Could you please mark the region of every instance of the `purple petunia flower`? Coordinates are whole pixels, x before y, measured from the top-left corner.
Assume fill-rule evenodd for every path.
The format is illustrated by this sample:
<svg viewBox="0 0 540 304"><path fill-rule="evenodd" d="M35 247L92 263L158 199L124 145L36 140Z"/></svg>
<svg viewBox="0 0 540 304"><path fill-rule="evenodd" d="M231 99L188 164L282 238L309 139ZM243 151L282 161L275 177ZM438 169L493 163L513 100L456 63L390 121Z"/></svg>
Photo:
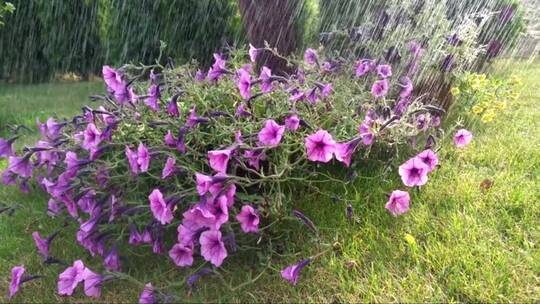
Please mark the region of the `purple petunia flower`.
<svg viewBox="0 0 540 304"><path fill-rule="evenodd" d="M171 131L169 130L168 130L164 138L164 144L170 147L175 147L176 145L176 140L173 135Z"/></svg>
<svg viewBox="0 0 540 304"><path fill-rule="evenodd" d="M305 145L307 153L308 159L312 161L317 161L326 163L331 160L336 149L336 143L328 132L324 130L320 130L315 133L306 137L305 141Z"/></svg>
<svg viewBox="0 0 540 304"><path fill-rule="evenodd" d="M243 155L248 161L249 165L257 170L259 170L260 166L260 161L263 161L267 159L267 157L264 151L258 150L245 150Z"/></svg>
<svg viewBox="0 0 540 304"><path fill-rule="evenodd" d="M12 268L11 272L12 274L11 281L9 287L9 299L11 300L16 293L17 293L22 282L23 275L25 271L25 269L23 265L19 265L21 266L16 266Z"/></svg>
<svg viewBox="0 0 540 304"><path fill-rule="evenodd" d="M203 71L199 69L199 71L198 69L195 75L195 81L197 82L201 82L205 80L206 76L206 75Z"/></svg>
<svg viewBox="0 0 540 304"><path fill-rule="evenodd" d="M203 227L211 228L215 226L216 219L214 214L204 205L199 203L190 209L183 213L184 223L189 223L189 226L196 230L197 229Z"/></svg>
<svg viewBox="0 0 540 304"><path fill-rule="evenodd" d="M360 142L361 138L360 138L344 143L337 143L336 146L335 152L335 156L338 161L342 162L348 167L350 166L353 154Z"/></svg>
<svg viewBox="0 0 540 304"><path fill-rule="evenodd" d="M33 167L29 156L19 157L14 156L10 156L8 159L8 170L24 178L29 178L33 175L32 174Z"/></svg>
<svg viewBox="0 0 540 304"><path fill-rule="evenodd" d="M258 138L259 144L272 147L279 145L283 136L285 130L285 126L278 125L274 120L270 119L265 122L265 126L260 130L258 134Z"/></svg>
<svg viewBox="0 0 540 304"><path fill-rule="evenodd" d="M438 158L436 154L430 149L426 149L417 155L416 157L421 160L424 164L428 166L429 170L428 172L430 172L434 170L438 164Z"/></svg>
<svg viewBox="0 0 540 304"><path fill-rule="evenodd" d="M388 81L385 79L381 79L383 80L379 80L375 81L373 85L372 84L371 92L374 97L378 98L386 96L387 92L388 94L389 86Z"/></svg>
<svg viewBox="0 0 540 304"><path fill-rule="evenodd" d="M364 120L359 127L359 133L362 139L363 144L367 146L372 145L374 140L375 136L375 135L372 130L373 124L373 120L368 117L367 114Z"/></svg>
<svg viewBox="0 0 540 304"><path fill-rule="evenodd" d="M272 73L271 69L265 66L264 65L261 69L261 73L260 74L259 79L261 82L261 91L264 93L268 93L272 91L273 90L272 81Z"/></svg>
<svg viewBox="0 0 540 304"><path fill-rule="evenodd" d="M32 233L32 236L34 240L39 253L43 258L47 258L49 255L49 241L46 239L41 238L40 234L37 231Z"/></svg>
<svg viewBox="0 0 540 304"><path fill-rule="evenodd" d="M196 187L199 194L199 195L203 195L207 193L209 189L212 184L212 178L213 177L198 173L195 173L196 183Z"/></svg>
<svg viewBox="0 0 540 304"><path fill-rule="evenodd" d="M248 54L249 52L250 61L253 63L255 63L259 54L260 50L257 48L256 48L251 44L249 44L249 49Z"/></svg>
<svg viewBox="0 0 540 304"><path fill-rule="evenodd" d="M328 83L320 88L321 90L321 98L324 99L328 97L331 93L333 91L333 87L332 83Z"/></svg>
<svg viewBox="0 0 540 304"><path fill-rule="evenodd" d="M103 261L105 269L109 271L118 272L121 270L120 261L120 257L119 257L117 248L114 244L112 247L105 257Z"/></svg>
<svg viewBox="0 0 540 304"><path fill-rule="evenodd" d="M246 111L245 106L242 102L236 109L235 113L235 117L248 117L252 115L250 112Z"/></svg>
<svg viewBox="0 0 540 304"><path fill-rule="evenodd" d="M283 279L287 280L288 282L294 286L297 284L298 278L299 275L301 270L311 262L311 260L309 259L305 259L297 264L288 266L281 271L281 275Z"/></svg>
<svg viewBox="0 0 540 304"><path fill-rule="evenodd" d="M390 65L386 65L386 64L384 65L378 65L376 68L377 73L379 76L380 77L384 79L384 78L388 78L392 76L392 70Z"/></svg>
<svg viewBox="0 0 540 304"><path fill-rule="evenodd" d="M243 99L247 100L251 98L251 76L247 70L243 69L239 69L237 72L239 77L237 82L237 86Z"/></svg>
<svg viewBox="0 0 540 304"><path fill-rule="evenodd" d="M399 84L402 88L400 92L400 97L402 98L406 98L410 96L413 90L413 84L410 78L406 76L404 76L400 78L400 82Z"/></svg>
<svg viewBox="0 0 540 304"><path fill-rule="evenodd" d="M285 127L291 131L295 131L299 128L300 124L300 120L298 116L294 114L292 114L285 119Z"/></svg>
<svg viewBox="0 0 540 304"><path fill-rule="evenodd" d="M374 66L374 62L371 60L367 59L363 59L361 60L356 62L355 72L355 76L358 77L359 77L363 76L367 74L372 70Z"/></svg>
<svg viewBox="0 0 540 304"><path fill-rule="evenodd" d="M221 55L216 53L212 56L214 56L215 61L214 63L208 72L207 76L209 81L215 82L219 80L219 78L220 78L228 72L225 66L226 62L221 56Z"/></svg>
<svg viewBox="0 0 540 304"><path fill-rule="evenodd" d="M155 112L159 112L159 105L158 101L161 96L160 89L159 85L153 84L149 87L148 92L148 96L144 101L145 104L149 107Z"/></svg>
<svg viewBox="0 0 540 304"><path fill-rule="evenodd" d="M182 244L177 243L170 249L169 254L170 257L177 266L182 267L191 266L193 263L193 250L190 246L186 246Z"/></svg>
<svg viewBox="0 0 540 304"><path fill-rule="evenodd" d="M173 219L173 215L171 210L167 205L163 197L163 195L159 189L154 189L150 195L149 194L150 207L155 219L159 221L163 225L171 223Z"/></svg>
<svg viewBox="0 0 540 304"><path fill-rule="evenodd" d="M173 97L169 102L167 106L167 113L172 117L178 117L180 116L180 112L178 108L177 101L177 96L175 97Z"/></svg>
<svg viewBox="0 0 540 304"><path fill-rule="evenodd" d="M399 166L399 174L405 186L411 187L416 186L421 186L427 183L428 178L427 175L429 171L429 167L423 163L420 159L415 157L407 161L403 164Z"/></svg>
<svg viewBox="0 0 540 304"><path fill-rule="evenodd" d="M289 100L293 102L297 102L305 99L306 97L305 93L296 89L295 89L291 91L291 95L289 99Z"/></svg>
<svg viewBox="0 0 540 304"><path fill-rule="evenodd" d="M456 146L456 147L461 148L466 146L471 142L473 137L472 133L465 129L459 129L454 136L454 142Z"/></svg>
<svg viewBox="0 0 540 304"><path fill-rule="evenodd" d="M12 145L15 139L16 138L9 139L7 140L0 138L0 157L7 157L14 156L14 154Z"/></svg>
<svg viewBox="0 0 540 304"><path fill-rule="evenodd" d="M175 165L176 159L172 157L168 157L165 165L162 172L162 179L165 179L171 176L176 172L176 168Z"/></svg>
<svg viewBox="0 0 540 304"><path fill-rule="evenodd" d="M139 170L138 159L137 153L136 153L133 151L127 146L125 146L125 154L128 160L130 167L132 175L137 175Z"/></svg>
<svg viewBox="0 0 540 304"><path fill-rule="evenodd" d="M229 149L226 149L222 150L218 150L208 151L208 155L209 163L210 167L216 171L222 173L226 173L228 162L232 151Z"/></svg>
<svg viewBox="0 0 540 304"><path fill-rule="evenodd" d="M79 283L83 281L83 275L85 268L84 263L80 260L76 260L71 267L69 267L63 272L59 275L58 286L58 293L61 295L72 295L74 290L78 285Z"/></svg>
<svg viewBox="0 0 540 304"><path fill-rule="evenodd" d="M410 197L408 192L397 190L396 190L392 192L390 197L387 203L386 203L385 207L393 216L397 216L406 213L409 209L409 207Z"/></svg>
<svg viewBox="0 0 540 304"><path fill-rule="evenodd" d="M309 48L305 51L304 58L305 62L310 65L314 65L318 64L318 57L315 50L311 48Z"/></svg>
<svg viewBox="0 0 540 304"><path fill-rule="evenodd" d="M88 123L87 127L83 133L83 142L81 146L83 148L87 150L97 147L101 141L101 133L93 123Z"/></svg>
<svg viewBox="0 0 540 304"><path fill-rule="evenodd" d="M149 167L150 159L150 155L147 148L146 147L143 143L140 143L138 147L137 154L137 163L140 167L140 171L143 172L147 172Z"/></svg>
<svg viewBox="0 0 540 304"><path fill-rule="evenodd" d="M201 245L201 254L205 260L210 262L217 267L221 266L222 262L227 256L227 251L224 244L222 240L222 235L220 231L216 230L207 230L201 234L199 241Z"/></svg>
<svg viewBox="0 0 540 304"><path fill-rule="evenodd" d="M241 228L243 232L247 233L251 232L256 233L258 232L259 218L258 211L251 206L249 205L243 205L241 211L236 217L236 218L241 225Z"/></svg>
<svg viewBox="0 0 540 304"><path fill-rule="evenodd" d="M86 296L90 297L99 298L101 295L101 285L103 281L103 277L100 275L93 272L89 269L85 268L83 272L82 277L84 281L84 292Z"/></svg>
<svg viewBox="0 0 540 304"><path fill-rule="evenodd" d="M312 104L316 104L317 100L318 100L317 89L316 87L310 89L305 92L306 99Z"/></svg>
<svg viewBox="0 0 540 304"><path fill-rule="evenodd" d="M132 222L129 226L130 232L128 242L131 245L137 245L141 243L142 243L142 236L137 229L137 228Z"/></svg>
<svg viewBox="0 0 540 304"><path fill-rule="evenodd" d="M157 301L153 293L153 287L151 283L147 283L144 288L139 298L139 304L155 304L158 302Z"/></svg>

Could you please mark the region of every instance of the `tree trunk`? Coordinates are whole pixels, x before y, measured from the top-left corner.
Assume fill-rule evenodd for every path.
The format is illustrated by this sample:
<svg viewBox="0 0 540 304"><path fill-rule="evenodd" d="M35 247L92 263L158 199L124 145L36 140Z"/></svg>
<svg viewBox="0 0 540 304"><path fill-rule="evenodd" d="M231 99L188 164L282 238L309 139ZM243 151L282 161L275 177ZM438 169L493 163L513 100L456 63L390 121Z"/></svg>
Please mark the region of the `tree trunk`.
<svg viewBox="0 0 540 304"><path fill-rule="evenodd" d="M298 34L297 30L294 26L294 21L295 15L299 7L300 0L239 0L239 6L242 17L242 21L247 33L249 41L255 48L263 48L266 40L272 48L276 48L280 54L285 56L289 55L296 50L298 43ZM294 71L294 67L288 67L286 61L273 55L269 52L262 52L257 59L257 64L258 68L264 65L270 68L274 74L281 75L289 74Z"/></svg>

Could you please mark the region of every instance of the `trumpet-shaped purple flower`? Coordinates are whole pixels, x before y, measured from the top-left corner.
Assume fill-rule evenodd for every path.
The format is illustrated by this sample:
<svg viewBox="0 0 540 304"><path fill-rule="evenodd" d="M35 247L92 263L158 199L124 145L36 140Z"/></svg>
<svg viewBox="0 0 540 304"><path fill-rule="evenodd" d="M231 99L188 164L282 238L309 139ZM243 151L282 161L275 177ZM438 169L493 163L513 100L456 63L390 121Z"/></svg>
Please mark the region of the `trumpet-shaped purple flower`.
<svg viewBox="0 0 540 304"><path fill-rule="evenodd" d="M236 109L235 116L238 117L248 117L252 115L252 114L245 109L245 106L242 102Z"/></svg>
<svg viewBox="0 0 540 304"><path fill-rule="evenodd" d="M145 104L155 112L159 112L159 105L158 101L161 96L160 91L159 85L153 84L149 87L148 94L148 96L144 101Z"/></svg>
<svg viewBox="0 0 540 304"><path fill-rule="evenodd" d="M261 82L261 91L264 93L268 93L272 91L273 90L272 81L272 74L271 69L265 66L264 65L261 69L261 73L260 74L259 79Z"/></svg>
<svg viewBox="0 0 540 304"><path fill-rule="evenodd" d="M259 144L272 147L278 146L281 141L285 130L285 126L278 125L274 120L270 119L265 122L265 126L259 131L258 136Z"/></svg>
<svg viewBox="0 0 540 304"><path fill-rule="evenodd" d="M257 48L256 48L251 44L249 44L249 49L248 54L249 52L250 61L253 63L255 63L259 54L260 50Z"/></svg>
<svg viewBox="0 0 540 304"><path fill-rule="evenodd" d="M333 87L332 83L328 83L320 88L321 90L321 98L324 99L328 97L331 93L333 91Z"/></svg>
<svg viewBox="0 0 540 304"><path fill-rule="evenodd" d="M176 98L173 97L169 102L167 106L167 112L170 116L175 117L179 117L180 115L180 111L179 111L177 103Z"/></svg>
<svg viewBox="0 0 540 304"><path fill-rule="evenodd" d="M350 166L352 158L352 156L354 152L358 146L360 141L360 139L356 139L345 143L337 143L336 146L335 152L335 156L338 161L342 162L348 167Z"/></svg>
<svg viewBox="0 0 540 304"><path fill-rule="evenodd" d="M68 296L72 295L74 290L84 279L83 275L85 268L84 263L80 260L76 260L71 267L69 267L63 272L59 275L58 286L58 293L61 295L68 295Z"/></svg>
<svg viewBox="0 0 540 304"><path fill-rule="evenodd" d="M311 262L311 260L309 259L305 259L297 264L291 265L285 268L281 271L281 275L283 279L287 280L288 282L294 286L297 284L299 275L301 270Z"/></svg>
<svg viewBox="0 0 540 304"><path fill-rule="evenodd" d="M41 256L45 258L49 256L49 241L46 239L41 238L41 237L38 231L32 233L32 236L35 242L36 246L37 249Z"/></svg>
<svg viewBox="0 0 540 304"><path fill-rule="evenodd" d="M406 213L409 209L409 207L410 197L408 192L397 190L396 190L392 192L390 197L387 203L386 203L385 207L393 216L397 216Z"/></svg>
<svg viewBox="0 0 540 304"><path fill-rule="evenodd" d="M410 96L413 90L413 86L412 82L410 78L406 76L404 76L400 78L400 84L399 84L402 88L400 92L400 97L402 98L406 98Z"/></svg>
<svg viewBox="0 0 540 304"><path fill-rule="evenodd" d="M175 166L176 159L172 157L168 157L165 165L162 172L162 179L165 179L173 175L176 171L177 170Z"/></svg>
<svg viewBox="0 0 540 304"><path fill-rule="evenodd" d="M260 161L263 161L267 159L267 157L264 151L258 150L246 150L243 155L248 161L249 165L257 170L259 170L260 166Z"/></svg>
<svg viewBox="0 0 540 304"><path fill-rule="evenodd" d="M372 70L374 66L374 62L371 60L367 59L363 59L359 61L357 61L355 71L355 75L356 77L360 77L363 76L367 74Z"/></svg>
<svg viewBox="0 0 540 304"><path fill-rule="evenodd" d="M100 275L93 272L89 269L85 268L83 272L82 277L84 281L84 292L86 296L90 297L99 298L101 295L101 285L103 281L103 277Z"/></svg>
<svg viewBox="0 0 540 304"><path fill-rule="evenodd" d="M213 54L215 61L214 63L208 72L207 76L209 81L213 81L214 82L218 80L225 74L228 72L225 66L226 62L221 56L220 54Z"/></svg>
<svg viewBox="0 0 540 304"><path fill-rule="evenodd" d="M199 71L198 69L195 75L195 81L197 82L201 82L205 80L206 76L205 72L203 72L203 71L199 69Z"/></svg>
<svg viewBox="0 0 540 304"><path fill-rule="evenodd" d="M125 154L128 160L130 167L132 175L137 175L139 171L138 158L137 153L133 151L127 146L125 146Z"/></svg>
<svg viewBox="0 0 540 304"><path fill-rule="evenodd" d="M118 88L121 84L123 80L123 76L122 73L118 72L114 69L107 65L102 66L102 72L104 80L108 88L113 91L117 90Z"/></svg>
<svg viewBox="0 0 540 304"><path fill-rule="evenodd" d="M5 157L14 156L13 148L12 146L14 139L7 140L0 138L0 157Z"/></svg>
<svg viewBox="0 0 540 304"><path fill-rule="evenodd" d="M251 76L247 70L243 69L239 69L237 72L239 77L237 82L237 86L243 99L247 100L251 98Z"/></svg>
<svg viewBox="0 0 540 304"><path fill-rule="evenodd" d="M314 65L318 63L318 58L317 54L315 50L311 48L309 48L305 51L304 58L305 62L310 65Z"/></svg>
<svg viewBox="0 0 540 304"><path fill-rule="evenodd" d="M213 177L198 173L195 173L196 183L196 187L199 194L199 195L203 195L207 193L209 189L212 184L212 178Z"/></svg>
<svg viewBox="0 0 540 304"><path fill-rule="evenodd" d="M133 223L129 225L130 230L130 234L129 236L128 243L131 245L137 245L141 243L142 243L142 236L137 229L137 228Z"/></svg>
<svg viewBox="0 0 540 304"><path fill-rule="evenodd" d="M193 263L193 250L190 246L186 246L182 244L177 243L170 249L169 254L170 257L176 265L180 267L184 267L191 266Z"/></svg>
<svg viewBox="0 0 540 304"><path fill-rule="evenodd" d="M157 304L157 301L153 293L153 287L151 283L147 283L144 288L139 298L139 304Z"/></svg>
<svg viewBox="0 0 540 304"><path fill-rule="evenodd" d="M193 128L194 127L198 124L200 123L204 123L208 122L208 119L204 117L201 117L197 116L196 111L196 107L194 106L189 110L190 114L188 117L186 124L189 128ZM180 138L180 133L179 135L179 140Z"/></svg>
<svg viewBox="0 0 540 304"><path fill-rule="evenodd" d="M471 142L473 137L472 133L465 129L459 129L454 136L454 142L456 146L456 147L461 148L466 146Z"/></svg>
<svg viewBox="0 0 540 304"><path fill-rule="evenodd" d="M108 271L118 272L121 270L120 261L120 256L119 258L117 247L114 245L105 257L103 261L105 269L110 270Z"/></svg>
<svg viewBox="0 0 540 304"><path fill-rule="evenodd" d="M378 98L386 96L387 92L388 94L389 86L388 81L385 79L381 79L383 80L378 80L372 85L371 92L374 97Z"/></svg>
<svg viewBox="0 0 540 304"><path fill-rule="evenodd" d="M427 183L428 178L427 175L429 171L429 167L423 163L423 161L416 157L407 161L399 167L399 174L405 186L411 187L416 186L421 186Z"/></svg>
<svg viewBox="0 0 540 304"><path fill-rule="evenodd" d="M155 219L159 221L163 225L171 223L173 219L173 215L171 210L167 205L163 197L163 195L159 189L154 189L150 195L149 194L150 207Z"/></svg>
<svg viewBox="0 0 540 304"><path fill-rule="evenodd" d="M327 163L331 160L336 149L336 143L328 132L324 130L320 130L315 133L306 137L305 141L305 145L307 154L309 160Z"/></svg>
<svg viewBox="0 0 540 304"><path fill-rule="evenodd" d="M303 92L296 89L291 91L291 95L289 99L289 100L293 102L297 102L305 99L306 98L306 94Z"/></svg>
<svg viewBox="0 0 540 304"><path fill-rule="evenodd" d="M294 114L289 116L285 119L285 127L291 131L295 131L299 128L300 124L300 120L298 116Z"/></svg>
<svg viewBox="0 0 540 304"><path fill-rule="evenodd" d="M367 115L366 117L359 127L359 133L362 139L363 144L368 146L372 144L374 140L375 136L372 130L373 122Z"/></svg>
<svg viewBox="0 0 540 304"><path fill-rule="evenodd" d="M305 92L305 95L308 101L312 104L316 104L317 100L318 100L317 89L316 87L310 89Z"/></svg>
<svg viewBox="0 0 540 304"><path fill-rule="evenodd" d="M140 143L138 147L137 156L137 163L140 167L140 171L143 172L147 172L149 167L150 159L150 155L147 148L146 147L143 143Z"/></svg>
<svg viewBox="0 0 540 304"><path fill-rule="evenodd" d="M217 267L221 266L222 262L227 256L227 251L224 244L222 240L222 235L220 231L214 230L207 230L201 234L199 241L201 245L201 254L205 260L210 262Z"/></svg>
<svg viewBox="0 0 540 304"><path fill-rule="evenodd" d="M173 135L171 131L169 130L168 130L164 138L164 144L170 147L175 147L176 145L176 140Z"/></svg>
<svg viewBox="0 0 540 304"><path fill-rule="evenodd" d="M428 166L430 172L434 170L438 164L438 158L436 154L430 149L426 149L417 155L416 157L421 160L424 164Z"/></svg>
<svg viewBox="0 0 540 304"><path fill-rule="evenodd" d="M9 164L8 166L8 170L24 178L28 178L32 176L32 171L33 167L32 165L29 157L22 157L10 156L8 159Z"/></svg>
<svg viewBox="0 0 540 304"><path fill-rule="evenodd" d="M231 150L229 149L225 149L223 150L218 150L208 151L208 155L209 163L210 167L216 171L222 173L226 173L228 162L231 154Z"/></svg>
<svg viewBox="0 0 540 304"><path fill-rule="evenodd" d="M378 65L376 68L377 74L382 78L388 78L392 76L392 70L390 65L386 65Z"/></svg>
<svg viewBox="0 0 540 304"><path fill-rule="evenodd" d="M256 233L258 232L259 218L258 211L251 206L249 205L243 205L241 211L236 217L236 218L241 225L241 230L242 228L243 232L247 233L251 232Z"/></svg>
<svg viewBox="0 0 540 304"><path fill-rule="evenodd" d="M19 265L21 266L17 266L13 267L11 272L12 274L11 281L9 287L9 299L12 299L14 295L18 292L19 288L22 283L22 279L25 271L25 269L23 265Z"/></svg>
<svg viewBox="0 0 540 304"><path fill-rule="evenodd" d="M91 148L97 147L101 141L101 133L93 123L89 123L86 129L83 133L83 142L81 146L85 149L88 150Z"/></svg>
<svg viewBox="0 0 540 304"><path fill-rule="evenodd" d="M214 214L203 204L198 204L183 213L184 223L189 223L189 226L195 229L199 228L204 227L210 228L215 226L216 219Z"/></svg>

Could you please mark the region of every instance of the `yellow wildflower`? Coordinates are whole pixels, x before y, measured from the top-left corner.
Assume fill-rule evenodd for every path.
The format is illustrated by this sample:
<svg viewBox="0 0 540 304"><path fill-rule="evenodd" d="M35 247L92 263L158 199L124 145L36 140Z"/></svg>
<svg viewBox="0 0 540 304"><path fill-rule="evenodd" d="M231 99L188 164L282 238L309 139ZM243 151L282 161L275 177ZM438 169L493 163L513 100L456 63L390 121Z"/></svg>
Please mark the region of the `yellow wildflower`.
<svg viewBox="0 0 540 304"><path fill-rule="evenodd" d="M484 108L478 105L474 105L476 106L473 106L472 111L475 114L479 114L483 112L484 110Z"/></svg>
<svg viewBox="0 0 540 304"><path fill-rule="evenodd" d="M450 91L453 96L458 96L460 93L460 89L457 87L452 87Z"/></svg>

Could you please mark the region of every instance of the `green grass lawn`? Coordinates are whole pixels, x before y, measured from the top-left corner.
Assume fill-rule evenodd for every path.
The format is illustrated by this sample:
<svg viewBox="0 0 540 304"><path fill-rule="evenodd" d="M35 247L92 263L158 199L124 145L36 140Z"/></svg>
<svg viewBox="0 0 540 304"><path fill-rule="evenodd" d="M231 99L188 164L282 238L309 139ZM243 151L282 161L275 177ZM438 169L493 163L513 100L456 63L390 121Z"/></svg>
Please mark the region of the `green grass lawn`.
<svg viewBox="0 0 540 304"><path fill-rule="evenodd" d="M185 291L183 278L190 270L177 269L167 258L148 257L143 249L129 252L131 258L123 264L125 271L142 282L158 283L168 280L177 280L179 287L173 291L185 296L185 301L202 302L214 301L227 302L263 301L268 302L356 302L360 301L439 302L534 302L540 299L540 64L519 64L514 72L524 80L526 86L520 101L494 122L479 129L472 129L475 136L472 144L464 149L456 149L448 141L440 152L441 166L430 177L429 184L413 194L410 212L398 218L391 217L384 208L387 193L402 187L396 173L387 179L377 178L379 171L366 169L356 184L353 199L354 221L345 218L345 203L335 203L316 195L305 194L303 200L292 203L315 222L327 243L338 243L336 250L322 256L303 270L299 284L293 288L280 278L279 270L289 264L316 253L310 244L311 236L302 226L284 236L296 242L285 252L298 252L297 257L276 257L270 269L249 263L258 252L253 250L236 254L225 262L222 279L217 276L205 278L191 296ZM0 302L5 301L12 267L24 263L29 273L46 275L43 279L24 284L14 302L90 301L78 293L72 298L61 298L55 294L57 274L63 270L60 266L43 266L35 251L31 231L52 232L58 224L44 215L47 198L37 191L29 195L19 194L15 188L0 187L0 202L19 206L12 218L0 214L0 274ZM72 114L90 93L100 93L101 85L81 83L10 88L0 87L0 123L7 117L16 117L17 122L33 121L37 112L39 116L47 113ZM53 244L53 255L69 261L80 257L94 269L100 270L99 261L91 260L85 252L75 244L72 232L67 231ZM102 301L133 302L137 300L142 287L135 281L118 281L104 287ZM485 178L493 181L493 186L485 191L480 185ZM262 275L252 284L237 286L258 275L262 271Z"/></svg>

